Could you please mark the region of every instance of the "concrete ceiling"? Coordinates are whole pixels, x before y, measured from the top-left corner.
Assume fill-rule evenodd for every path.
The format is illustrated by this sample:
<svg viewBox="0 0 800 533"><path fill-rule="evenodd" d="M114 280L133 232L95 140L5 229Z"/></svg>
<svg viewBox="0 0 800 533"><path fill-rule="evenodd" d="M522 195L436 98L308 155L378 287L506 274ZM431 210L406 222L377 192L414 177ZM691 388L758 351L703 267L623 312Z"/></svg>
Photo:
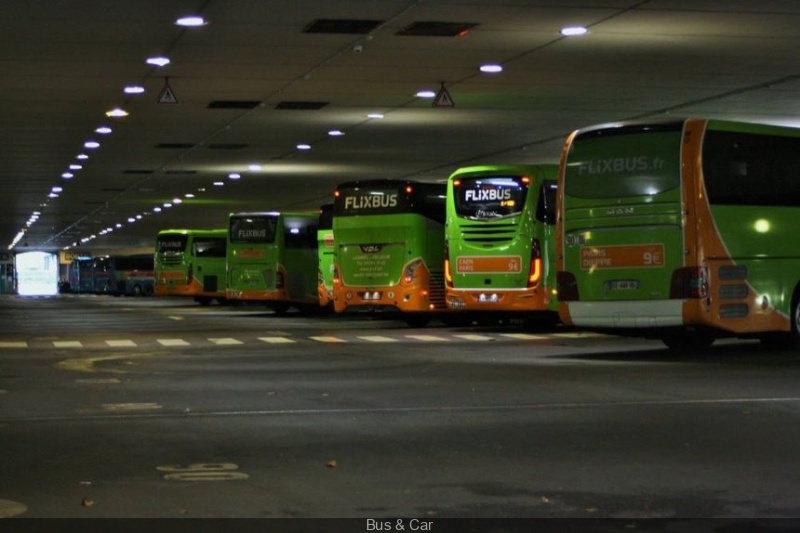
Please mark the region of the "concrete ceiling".
<svg viewBox="0 0 800 533"><path fill-rule="evenodd" d="M705 116L800 126L800 2L793 0L144 0L3 0L0 15L0 178L0 246L7 248L30 222L16 249L120 250L151 246L158 229L182 227L224 227L229 211L311 209L329 201L335 184L353 179L404 178L426 181L444 180L457 167L470 164L557 162L564 137L575 128L636 117ZM432 21L475 25L461 37L400 35L409 25ZM315 20L364 19L376 24L366 33L308 33ZM438 90L444 85L454 106L438 106L414 95L421 89ZM176 18L201 14L208 23L195 29L176 26ZM567 38L558 31L569 24L589 27L587 36ZM170 57L170 65L155 68L144 61L155 54ZM482 74L477 67L489 62L503 65L502 74ZM126 118L106 118L105 112L119 106L130 113ZM146 88L142 95L125 95L122 88L133 83ZM105 124L114 130L105 136L94 131ZM83 148L89 139L101 143L98 149ZM326 103L318 109L302 109L310 103ZM346 134L335 138L327 133L334 128ZM63 188L56 198L48 197L55 186ZM367 119L368 113L382 113L383 119ZM297 150L300 143L310 143L311 150ZM176 197L184 203L165 208Z"/></svg>

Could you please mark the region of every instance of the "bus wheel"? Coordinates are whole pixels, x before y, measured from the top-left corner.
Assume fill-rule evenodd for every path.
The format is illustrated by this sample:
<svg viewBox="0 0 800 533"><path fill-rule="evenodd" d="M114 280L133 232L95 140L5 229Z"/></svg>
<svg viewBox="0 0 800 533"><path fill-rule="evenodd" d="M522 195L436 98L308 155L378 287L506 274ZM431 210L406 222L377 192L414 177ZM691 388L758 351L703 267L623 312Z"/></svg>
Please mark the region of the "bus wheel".
<svg viewBox="0 0 800 533"><path fill-rule="evenodd" d="M762 344L767 348L780 349L795 349L800 347L800 289L798 289L792 299L791 332L772 332L762 335L760 339Z"/></svg>
<svg viewBox="0 0 800 533"><path fill-rule="evenodd" d="M663 336L661 340L671 351L686 351L690 352L699 350L710 347L715 342L715 336L711 332L700 330L682 330L669 333Z"/></svg>
<svg viewBox="0 0 800 533"><path fill-rule="evenodd" d="M141 296L143 292L141 286L137 284L138 285L134 285L133 290L133 296L137 296L135 297Z"/></svg>

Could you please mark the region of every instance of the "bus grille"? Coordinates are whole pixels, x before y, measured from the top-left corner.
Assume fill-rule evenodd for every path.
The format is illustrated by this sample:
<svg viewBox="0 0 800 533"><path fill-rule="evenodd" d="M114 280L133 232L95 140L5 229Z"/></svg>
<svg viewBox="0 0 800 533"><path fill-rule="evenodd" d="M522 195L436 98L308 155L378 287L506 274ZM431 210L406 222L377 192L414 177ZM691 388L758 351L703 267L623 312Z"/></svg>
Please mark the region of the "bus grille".
<svg viewBox="0 0 800 533"><path fill-rule="evenodd" d="M506 243L512 241L516 235L518 226L514 224L464 224L462 227L462 235L465 242L492 244Z"/></svg>
<svg viewBox="0 0 800 533"><path fill-rule="evenodd" d="M443 271L430 272L429 300L436 310L441 310L447 308L445 301L445 288L444 275Z"/></svg>

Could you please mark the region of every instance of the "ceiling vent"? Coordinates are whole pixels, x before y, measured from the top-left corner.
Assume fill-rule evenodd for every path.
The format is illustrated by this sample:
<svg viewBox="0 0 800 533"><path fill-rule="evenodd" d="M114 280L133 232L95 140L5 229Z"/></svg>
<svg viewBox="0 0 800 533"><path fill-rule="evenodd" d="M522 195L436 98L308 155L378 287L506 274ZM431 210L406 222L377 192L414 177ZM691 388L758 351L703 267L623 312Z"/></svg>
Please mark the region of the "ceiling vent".
<svg viewBox="0 0 800 533"><path fill-rule="evenodd" d="M303 31L306 33L343 34L367 34L384 22L380 20L346 19L317 19L307 26Z"/></svg>
<svg viewBox="0 0 800 533"><path fill-rule="evenodd" d="M193 170L168 170L164 173L170 175L192 175L197 174L197 171Z"/></svg>
<svg viewBox="0 0 800 533"><path fill-rule="evenodd" d="M244 143L214 143L206 145L208 149L217 150L237 150L242 149L247 147L248 145Z"/></svg>
<svg viewBox="0 0 800 533"><path fill-rule="evenodd" d="M279 103L275 107L275 109L300 110L317 110L327 106L330 102L321 102L299 101L284 101Z"/></svg>
<svg viewBox="0 0 800 533"><path fill-rule="evenodd" d="M126 188L101 188L100 191L103 192L123 192L127 190Z"/></svg>
<svg viewBox="0 0 800 533"><path fill-rule="evenodd" d="M156 148L161 149L191 149L194 145L190 143L160 143L156 145Z"/></svg>
<svg viewBox="0 0 800 533"><path fill-rule="evenodd" d="M209 103L207 107L209 109L228 109L249 110L258 107L261 103L261 101L245 100L217 100Z"/></svg>
<svg viewBox="0 0 800 533"><path fill-rule="evenodd" d="M132 169L130 170L125 170L124 169L123 174L130 175L148 175L153 174L153 170L139 169Z"/></svg>
<svg viewBox="0 0 800 533"><path fill-rule="evenodd" d="M423 36L446 37L457 37L466 35L470 30L479 24L476 23L441 22L439 21L417 21L397 32L397 35L406 36Z"/></svg>

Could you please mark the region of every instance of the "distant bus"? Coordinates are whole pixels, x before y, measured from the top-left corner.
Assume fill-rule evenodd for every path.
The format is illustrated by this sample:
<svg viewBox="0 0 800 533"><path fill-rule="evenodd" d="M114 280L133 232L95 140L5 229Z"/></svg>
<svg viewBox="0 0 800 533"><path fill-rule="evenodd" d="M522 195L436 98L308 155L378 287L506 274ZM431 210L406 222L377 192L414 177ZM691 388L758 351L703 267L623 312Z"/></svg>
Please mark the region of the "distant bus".
<svg viewBox="0 0 800 533"><path fill-rule="evenodd" d="M227 229L222 229L173 229L163 230L158 233L155 246L155 294L159 296L189 296L202 305L208 305L215 299L222 304L226 302L225 282L226 272Z"/></svg>
<svg viewBox="0 0 800 533"><path fill-rule="evenodd" d="M333 305L333 278L334 256L334 241L332 224L333 218L333 204L326 204L320 207L319 223L317 235L318 243L318 293L320 306L327 307Z"/></svg>
<svg viewBox="0 0 800 533"><path fill-rule="evenodd" d="M68 274L69 280L70 292L77 293L90 293L94 291L93 282L93 271L92 271L94 259L90 257L79 257L71 261Z"/></svg>
<svg viewBox="0 0 800 533"><path fill-rule="evenodd" d="M431 313L446 311L444 292L444 233L446 185L399 180L373 180L349 182L339 185L334 193L333 230L335 236L334 309L338 314L347 310L400 311L409 325L424 325L431 317Z"/></svg>
<svg viewBox="0 0 800 533"><path fill-rule="evenodd" d="M227 248L228 276L226 292L228 300L259 302L267 305L279 314L285 313L291 306L303 311L319 307L317 278L318 273L317 229L320 215L316 212L254 212L250 213L234 213L230 215Z"/></svg>
<svg viewBox="0 0 800 533"><path fill-rule="evenodd" d="M122 255L106 256L94 258L92 268L92 292L99 294L142 296L152 295L154 291L154 257L150 254L141 254L137 255Z"/></svg>
<svg viewBox="0 0 800 533"><path fill-rule="evenodd" d="M523 166L478 166L459 169L448 179L446 231L446 297L448 306L455 310L522 313L545 322L555 322L557 315L555 252L556 183L558 164Z"/></svg>
<svg viewBox="0 0 800 533"><path fill-rule="evenodd" d="M718 336L755 336L769 343L779 340L796 344L800 335L800 249L795 245L800 217L800 130L772 126L698 119L650 123L629 123L580 129L568 138L562 154L559 190L558 284L560 313L565 323L598 328L626 328L662 339L671 349L709 346Z"/></svg>

